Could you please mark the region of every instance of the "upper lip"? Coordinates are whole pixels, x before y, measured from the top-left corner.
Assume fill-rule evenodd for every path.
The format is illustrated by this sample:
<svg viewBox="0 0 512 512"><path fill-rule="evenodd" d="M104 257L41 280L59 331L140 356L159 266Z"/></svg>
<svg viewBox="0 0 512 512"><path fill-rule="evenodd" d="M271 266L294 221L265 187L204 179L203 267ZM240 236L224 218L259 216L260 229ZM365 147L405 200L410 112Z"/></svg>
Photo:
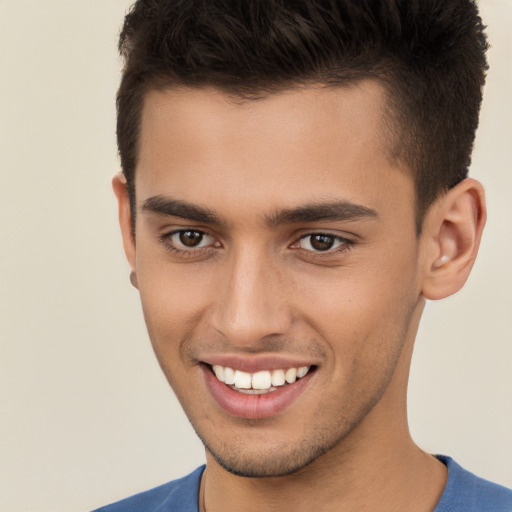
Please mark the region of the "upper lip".
<svg viewBox="0 0 512 512"><path fill-rule="evenodd" d="M254 356L228 354L222 355L213 355L202 359L202 362L212 366L217 365L243 371L249 373L255 373L260 371L281 369L296 368L306 366L312 366L316 364L311 359L307 359L303 357L297 357L272 354L252 355Z"/></svg>

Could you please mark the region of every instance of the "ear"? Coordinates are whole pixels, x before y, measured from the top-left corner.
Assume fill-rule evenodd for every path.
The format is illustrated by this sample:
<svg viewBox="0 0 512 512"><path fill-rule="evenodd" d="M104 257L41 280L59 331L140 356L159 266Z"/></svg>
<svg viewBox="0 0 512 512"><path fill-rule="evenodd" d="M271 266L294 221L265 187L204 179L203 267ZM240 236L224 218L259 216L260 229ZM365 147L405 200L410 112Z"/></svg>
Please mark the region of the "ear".
<svg viewBox="0 0 512 512"><path fill-rule="evenodd" d="M485 200L483 187L479 182L473 179L466 179L450 190L433 204L425 219L422 235L426 258L426 274L423 282L422 293L428 299L434 300L444 298L460 290L466 281L476 258L486 218Z"/></svg>
<svg viewBox="0 0 512 512"><path fill-rule="evenodd" d="M132 226L132 218L129 197L126 180L122 173L120 173L113 177L112 183L113 189L117 199L118 205L118 213L123 243L124 251L131 269L130 279L133 285L137 288L136 267L136 258L135 241Z"/></svg>

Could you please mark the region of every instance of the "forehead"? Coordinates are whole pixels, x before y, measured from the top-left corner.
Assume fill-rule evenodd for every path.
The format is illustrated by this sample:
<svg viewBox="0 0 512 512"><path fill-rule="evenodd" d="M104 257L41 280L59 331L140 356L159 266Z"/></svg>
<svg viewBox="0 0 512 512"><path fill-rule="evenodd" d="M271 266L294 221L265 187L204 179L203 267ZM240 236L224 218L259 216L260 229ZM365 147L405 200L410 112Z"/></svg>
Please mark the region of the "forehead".
<svg viewBox="0 0 512 512"><path fill-rule="evenodd" d="M141 201L156 195L168 194L190 202L200 203L212 208L234 209L238 207L245 211L254 207L263 213L297 204L339 199L355 201L374 209L380 204L393 202L401 195L412 205L412 181L389 156L385 116L386 98L383 88L375 81L366 81L347 87L304 87L288 90L259 99L243 101L211 88L152 91L146 97L142 115L138 164L136 174L137 197Z"/></svg>

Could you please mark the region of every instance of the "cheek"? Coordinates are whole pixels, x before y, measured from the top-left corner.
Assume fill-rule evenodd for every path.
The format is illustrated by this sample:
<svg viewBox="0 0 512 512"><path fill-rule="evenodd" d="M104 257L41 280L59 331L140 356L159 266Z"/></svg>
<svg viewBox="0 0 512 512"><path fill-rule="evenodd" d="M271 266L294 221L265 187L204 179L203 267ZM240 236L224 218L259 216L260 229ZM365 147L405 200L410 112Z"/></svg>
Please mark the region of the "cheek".
<svg viewBox="0 0 512 512"><path fill-rule="evenodd" d="M204 287L190 285L180 272L170 272L168 268L158 273L155 265L154 272L149 272L146 268L139 287L144 317L152 347L158 362L169 384L188 415L187 403L200 403L205 398L198 395L197 388L188 384L197 378L197 367L188 354L187 347L189 341L198 337L197 333L203 308L201 306L204 301L201 296L204 291Z"/></svg>
<svg viewBox="0 0 512 512"><path fill-rule="evenodd" d="M191 338L199 327L210 302L211 279L211 272L205 272L204 268L199 265L177 264L169 262L166 258L153 252L140 250L137 259L137 274L142 305L145 319L152 343L158 358L167 360L171 363L177 360L176 351L180 350L183 342Z"/></svg>
<svg viewBox="0 0 512 512"><path fill-rule="evenodd" d="M416 283L415 265L411 263L411 255L402 255L400 261L392 260L389 264L359 265L348 266L322 278L310 279L306 277L301 283L299 297L302 297L302 310L308 324L324 338L330 349L334 366L346 371L347 366L354 366L367 364L376 367L387 359L393 359L396 350L400 349L406 335L411 313L417 302L419 294Z"/></svg>

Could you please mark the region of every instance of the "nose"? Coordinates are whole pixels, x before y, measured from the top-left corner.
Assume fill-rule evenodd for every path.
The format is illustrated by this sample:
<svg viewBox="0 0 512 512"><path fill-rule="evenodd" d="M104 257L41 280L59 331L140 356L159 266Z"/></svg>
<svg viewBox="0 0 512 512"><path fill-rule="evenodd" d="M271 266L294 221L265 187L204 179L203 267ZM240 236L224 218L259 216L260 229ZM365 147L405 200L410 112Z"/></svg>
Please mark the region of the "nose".
<svg viewBox="0 0 512 512"><path fill-rule="evenodd" d="M240 251L225 262L224 271L219 273L218 280L219 286L211 319L213 327L227 339L232 345L252 349L264 349L265 340L272 336L281 335L287 332L290 327L292 320L289 291L281 269L278 264L262 251L258 254L254 251Z"/></svg>

